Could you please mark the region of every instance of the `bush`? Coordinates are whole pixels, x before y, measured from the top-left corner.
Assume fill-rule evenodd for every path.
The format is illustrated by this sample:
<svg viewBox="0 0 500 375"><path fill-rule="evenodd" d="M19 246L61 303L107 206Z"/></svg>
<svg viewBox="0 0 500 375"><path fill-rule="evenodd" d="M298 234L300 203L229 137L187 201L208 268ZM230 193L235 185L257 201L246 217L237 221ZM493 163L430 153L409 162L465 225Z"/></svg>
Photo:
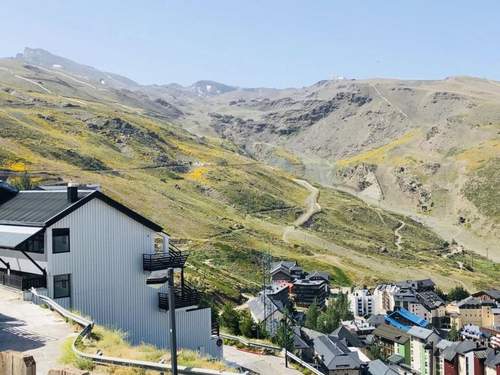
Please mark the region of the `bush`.
<svg viewBox="0 0 500 375"><path fill-rule="evenodd" d="M231 334L238 335L240 334L240 318L239 313L235 310L233 305L229 303L226 303L223 308L220 318L221 325L227 328Z"/></svg>

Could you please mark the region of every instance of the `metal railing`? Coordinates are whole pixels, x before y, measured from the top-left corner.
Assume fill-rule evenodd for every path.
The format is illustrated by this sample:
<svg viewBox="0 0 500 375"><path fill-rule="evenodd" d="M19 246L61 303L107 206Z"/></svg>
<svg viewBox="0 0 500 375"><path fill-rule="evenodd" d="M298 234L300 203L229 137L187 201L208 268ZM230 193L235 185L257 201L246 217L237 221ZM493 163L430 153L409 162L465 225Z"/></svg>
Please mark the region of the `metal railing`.
<svg viewBox="0 0 500 375"><path fill-rule="evenodd" d="M23 290L27 290L33 288L46 288L46 277L43 275L25 274L27 275L12 273L8 274L7 272L2 270L0 273L0 284L8 286L16 289Z"/></svg>
<svg viewBox="0 0 500 375"><path fill-rule="evenodd" d="M143 271L152 271L165 270L168 268L183 268L189 255L188 253L184 252L177 251L170 249L168 253L143 254Z"/></svg>
<svg viewBox="0 0 500 375"><path fill-rule="evenodd" d="M303 367L307 369L314 374L319 375L324 375L324 373L314 367L310 364L304 361L303 360L292 353L288 351L286 351L285 354L286 356L296 362Z"/></svg>
<svg viewBox="0 0 500 375"><path fill-rule="evenodd" d="M222 333L220 336L221 338L225 339L239 342L244 345L250 347L275 351L280 352L282 351L282 348L275 346L257 342L251 341L239 336L235 336L227 334Z"/></svg>
<svg viewBox="0 0 500 375"><path fill-rule="evenodd" d="M106 365L112 365L128 367L132 367L163 372L170 371L171 367L170 364L163 364L152 362L105 356L88 354L79 350L77 346L85 337L89 336L94 326L94 322L73 313L65 309L50 298L37 293L36 289L33 288L30 290L33 295L33 302L38 304L43 303L64 317L80 325L83 329L74 340L72 346L72 350L78 357L89 360L97 364ZM184 366L178 366L178 371L180 374L195 375L233 375L238 373L230 372L221 372L216 370L196 368L192 368Z"/></svg>
<svg viewBox="0 0 500 375"><path fill-rule="evenodd" d="M198 305L200 302L201 296L200 292L188 283L184 283L183 286L174 286L175 304L175 309L180 308ZM168 293L163 293L161 292L158 294L159 298L159 308L165 310L169 310Z"/></svg>

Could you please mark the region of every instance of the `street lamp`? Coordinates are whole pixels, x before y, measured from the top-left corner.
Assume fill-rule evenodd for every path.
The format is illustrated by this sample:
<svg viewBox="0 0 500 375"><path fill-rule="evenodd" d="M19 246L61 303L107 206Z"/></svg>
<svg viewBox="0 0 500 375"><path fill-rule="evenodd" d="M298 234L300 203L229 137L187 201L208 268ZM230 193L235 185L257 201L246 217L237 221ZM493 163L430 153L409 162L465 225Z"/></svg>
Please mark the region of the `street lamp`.
<svg viewBox="0 0 500 375"><path fill-rule="evenodd" d="M175 315L175 302L174 285L173 268L169 268L165 271L154 271L146 280L146 284L154 288L158 289L166 283L168 286L168 301L170 321L170 338L171 360L171 369L172 375L178 375L177 360L176 328Z"/></svg>

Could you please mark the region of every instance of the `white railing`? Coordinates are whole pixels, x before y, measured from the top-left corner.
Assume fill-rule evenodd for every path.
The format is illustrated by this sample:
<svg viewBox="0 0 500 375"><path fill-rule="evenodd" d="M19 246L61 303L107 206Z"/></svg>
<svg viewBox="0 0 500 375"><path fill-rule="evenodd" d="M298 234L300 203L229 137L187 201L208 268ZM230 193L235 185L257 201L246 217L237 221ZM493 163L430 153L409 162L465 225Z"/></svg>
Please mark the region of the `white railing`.
<svg viewBox="0 0 500 375"><path fill-rule="evenodd" d="M244 338L237 336L230 335L221 333L220 336L224 339L226 339L240 342L241 343L246 346L275 351L279 351L283 350L279 347L262 343L247 340Z"/></svg>
<svg viewBox="0 0 500 375"><path fill-rule="evenodd" d="M44 303L59 314L83 327L83 329L75 339L72 344L72 350L78 357L89 360L97 364L108 365L114 365L128 367L135 367L148 370L165 371L170 371L171 367L170 364L163 364L152 362L129 359L88 354L78 350L77 345L82 339L90 334L94 326L94 322L84 318L67 310L48 297L38 294L35 288L31 288L31 292L33 296L33 302L37 304ZM191 368L184 366L178 366L178 371L180 374L197 375L233 375L238 373L230 372L221 372L216 370L196 368Z"/></svg>
<svg viewBox="0 0 500 375"><path fill-rule="evenodd" d="M285 354L286 356L299 364L310 371L314 374L319 375L324 375L324 373L320 371L308 363L304 361L292 353L287 351Z"/></svg>

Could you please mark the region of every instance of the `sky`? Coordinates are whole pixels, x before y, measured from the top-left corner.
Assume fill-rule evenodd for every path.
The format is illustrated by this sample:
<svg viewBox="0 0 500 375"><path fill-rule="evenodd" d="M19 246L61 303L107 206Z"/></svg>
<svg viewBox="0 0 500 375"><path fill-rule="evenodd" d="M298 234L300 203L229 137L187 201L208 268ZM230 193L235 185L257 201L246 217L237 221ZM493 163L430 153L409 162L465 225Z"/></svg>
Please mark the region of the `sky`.
<svg viewBox="0 0 500 375"><path fill-rule="evenodd" d="M500 80L500 1L424 0L367 0L363 1L351 0L244 0L98 0L0 0L0 57L13 56L25 47L42 48L51 52L100 69L124 75L144 84L177 82L186 86L198 80L208 79L243 87L299 87L340 76L357 79L379 77L410 79L440 79L448 76L467 75Z"/></svg>

